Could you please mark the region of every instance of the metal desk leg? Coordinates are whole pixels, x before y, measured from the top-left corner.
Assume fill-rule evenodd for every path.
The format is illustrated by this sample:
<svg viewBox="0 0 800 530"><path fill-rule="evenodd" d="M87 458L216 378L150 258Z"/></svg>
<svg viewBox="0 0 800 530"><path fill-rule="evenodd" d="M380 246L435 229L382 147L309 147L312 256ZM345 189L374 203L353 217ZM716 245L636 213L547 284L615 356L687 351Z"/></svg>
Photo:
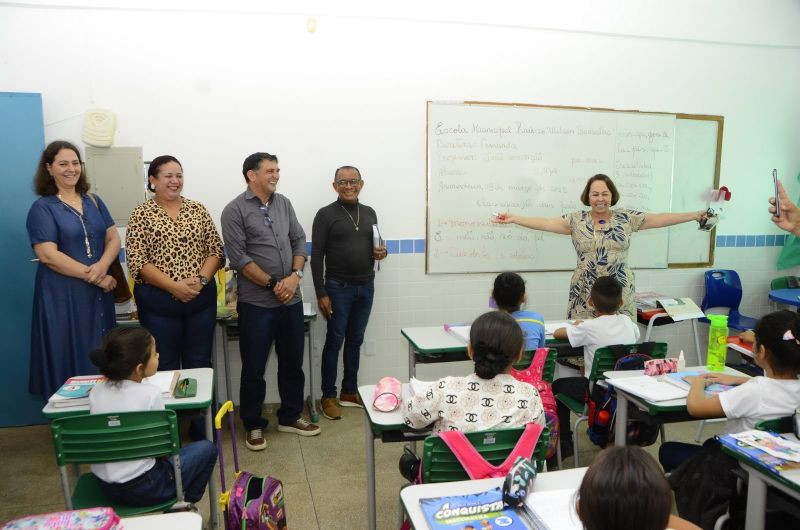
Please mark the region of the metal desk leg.
<svg viewBox="0 0 800 530"><path fill-rule="evenodd" d="M320 421L319 413L316 406L315 393L314 371L313 364L313 321L308 321L306 324L306 331L308 339L308 355L309 377L309 389L308 408L311 422L316 423Z"/></svg>
<svg viewBox="0 0 800 530"><path fill-rule="evenodd" d="M211 528L218 528L219 524L218 519L219 515L218 510L218 494L216 490L215 476L213 473L208 485L208 493L210 505L210 510ZM206 435L208 440L215 440L214 435L212 421L212 407L210 404L205 413L205 419ZM215 467L219 464L215 463Z"/></svg>
<svg viewBox="0 0 800 530"><path fill-rule="evenodd" d="M411 377L415 377L415 355L414 348L409 341L408 351L409 359L409 381Z"/></svg>
<svg viewBox="0 0 800 530"><path fill-rule="evenodd" d="M697 326L697 319L692 319L691 323L692 323L694 338L697 356L698 366L701 366L705 364L701 358L702 352L700 348Z"/></svg>
<svg viewBox="0 0 800 530"><path fill-rule="evenodd" d="M615 434L614 445L621 446L625 446L627 442L627 430L628 408L628 402L627 398L623 392L617 391L617 404L615 424Z"/></svg>
<svg viewBox="0 0 800 530"><path fill-rule="evenodd" d="M375 479L374 439L374 438L369 416L365 411L365 434L367 469L368 524L368 530L376 530L376 502Z"/></svg>
<svg viewBox="0 0 800 530"><path fill-rule="evenodd" d="M221 322L222 334L223 358L224 364L226 388L225 397L225 401L232 400L232 391L231 387L232 383L231 378L230 359L228 342L229 344L228 326L228 322ZM213 440L213 431L210 439Z"/></svg>
<svg viewBox="0 0 800 530"><path fill-rule="evenodd" d="M746 505L746 522L745 526L746 530L763 530L765 526L765 514L767 491L767 484L759 478L759 471L751 470L748 466L748 491Z"/></svg>

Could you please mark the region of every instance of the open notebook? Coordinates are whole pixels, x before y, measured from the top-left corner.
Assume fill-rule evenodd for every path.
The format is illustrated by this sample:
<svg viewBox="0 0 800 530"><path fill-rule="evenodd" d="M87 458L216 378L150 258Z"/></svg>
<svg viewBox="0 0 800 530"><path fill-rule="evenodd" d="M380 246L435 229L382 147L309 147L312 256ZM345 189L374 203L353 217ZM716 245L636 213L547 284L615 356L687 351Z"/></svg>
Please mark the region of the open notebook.
<svg viewBox="0 0 800 530"><path fill-rule="evenodd" d="M641 398L654 402L665 401L686 398L688 394L688 390L662 380L658 376L638 376L609 379L608 383L614 387Z"/></svg>

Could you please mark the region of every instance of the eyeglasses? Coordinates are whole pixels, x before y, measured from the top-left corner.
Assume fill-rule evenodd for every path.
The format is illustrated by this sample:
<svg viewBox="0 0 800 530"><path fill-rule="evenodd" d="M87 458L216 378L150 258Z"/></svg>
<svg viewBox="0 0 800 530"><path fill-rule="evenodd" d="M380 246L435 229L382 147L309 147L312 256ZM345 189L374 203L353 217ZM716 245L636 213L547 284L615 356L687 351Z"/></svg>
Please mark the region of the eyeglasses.
<svg viewBox="0 0 800 530"><path fill-rule="evenodd" d="M355 187L359 185L362 181L361 179L351 179L349 180L342 180L336 181L335 180L334 185L341 188L341 187L345 187L350 186Z"/></svg>
<svg viewBox="0 0 800 530"><path fill-rule="evenodd" d="M264 216L264 221L267 226L271 227L273 222L269 215L268 208L267 206L261 206L260 209Z"/></svg>

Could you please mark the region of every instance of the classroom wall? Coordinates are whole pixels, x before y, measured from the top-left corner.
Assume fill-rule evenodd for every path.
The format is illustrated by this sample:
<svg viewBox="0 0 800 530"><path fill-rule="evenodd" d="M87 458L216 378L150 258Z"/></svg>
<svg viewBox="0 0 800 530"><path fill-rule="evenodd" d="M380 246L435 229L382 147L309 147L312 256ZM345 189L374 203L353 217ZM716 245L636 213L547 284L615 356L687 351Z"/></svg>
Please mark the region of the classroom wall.
<svg viewBox="0 0 800 530"><path fill-rule="evenodd" d="M334 168L347 163L359 166L366 181L361 200L377 209L384 236L409 252L390 256L378 277L376 301L362 361L361 380L364 384L384 375L406 376L406 348L399 327L473 318L485 307L492 275L425 275L420 240L425 238L425 100L484 100L723 115L725 121L720 181L734 192L720 225L715 266L738 269L745 285L744 313L758 315L770 309L765 293L779 249L765 207L771 191L770 170L777 167L793 197L800 191L795 175L800 171L800 102L795 94L800 82L800 6L791 0L762 3L717 0L664 2L627 0L610 3L576 2L568 5L493 3L491 12L478 2L411 2L389 7L363 2L299 2L286 7L269 2L192 3L190 9L175 0L163 2L34 1L0 5L0 89L43 93L46 139L79 139L83 113L94 105L118 113L117 146L142 145L146 159L168 152L182 160L186 176L185 195L203 202L217 220L224 205L245 187L240 170L244 156L259 149L279 154L283 176L279 190L291 199L309 236L315 210L336 198L330 184ZM553 319L564 317L569 272L527 273L530 306ZM702 297L702 269L639 271L636 288L698 298ZM677 345L687 334L681 325L659 329L660 336ZM322 344L324 325L316 325L317 346ZM313 302L313 290L308 279L303 291ZM316 21L316 31L308 32L309 17ZM278 400L272 384L269 399Z"/></svg>

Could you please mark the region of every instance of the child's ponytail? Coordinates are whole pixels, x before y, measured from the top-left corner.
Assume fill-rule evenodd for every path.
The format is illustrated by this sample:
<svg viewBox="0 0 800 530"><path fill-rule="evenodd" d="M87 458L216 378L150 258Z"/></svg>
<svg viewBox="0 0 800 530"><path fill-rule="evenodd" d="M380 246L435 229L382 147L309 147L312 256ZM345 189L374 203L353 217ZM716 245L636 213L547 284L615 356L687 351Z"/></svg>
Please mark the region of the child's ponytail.
<svg viewBox="0 0 800 530"><path fill-rule="evenodd" d="M475 372L481 379L491 379L503 372L510 366L522 349L524 341L521 329L514 319L506 313L498 311L493 311L479 316L473 323L470 330L470 344L472 349L475 366Z"/></svg>
<svg viewBox="0 0 800 530"><path fill-rule="evenodd" d="M90 352L90 359L98 368L101 374L105 376L111 381L121 381L127 379L139 364L146 364L150 357L153 338L147 329L140 327L121 328L117 327L106 334L100 347Z"/></svg>
<svg viewBox="0 0 800 530"><path fill-rule="evenodd" d="M800 368L800 316L794 311L782 310L765 315L757 324L755 330L756 346L762 346L766 349L770 366L776 374L796 374Z"/></svg>

